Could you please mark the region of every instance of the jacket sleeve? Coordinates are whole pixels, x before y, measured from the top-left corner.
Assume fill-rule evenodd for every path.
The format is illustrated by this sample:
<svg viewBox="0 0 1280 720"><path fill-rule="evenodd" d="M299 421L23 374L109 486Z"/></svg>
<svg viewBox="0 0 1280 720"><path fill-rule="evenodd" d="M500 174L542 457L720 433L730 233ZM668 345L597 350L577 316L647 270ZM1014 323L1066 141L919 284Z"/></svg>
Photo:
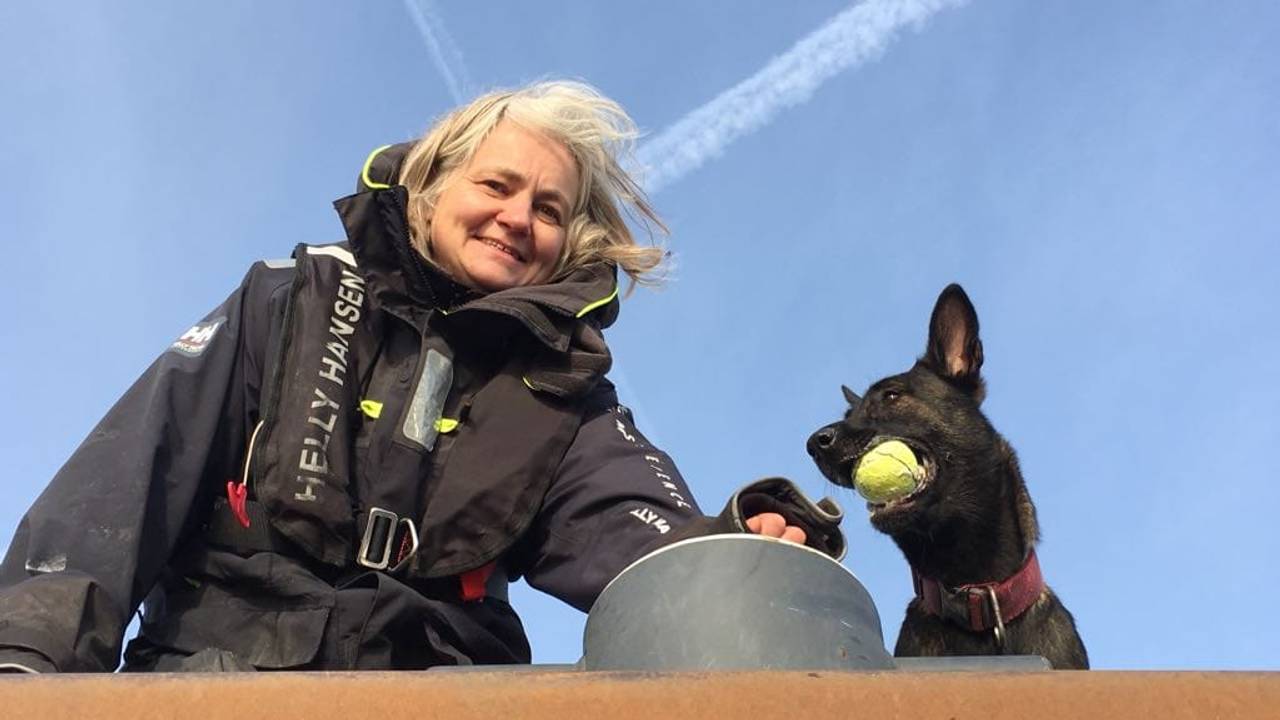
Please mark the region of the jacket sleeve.
<svg viewBox="0 0 1280 720"><path fill-rule="evenodd" d="M532 528L523 540L521 553L511 570L523 574L530 585L557 597L585 612L608 582L632 562L676 534L686 525L704 518L671 459L653 445L635 428L630 411L619 404L611 384L604 387L597 390L586 418L562 462Z"/></svg>
<svg viewBox="0 0 1280 720"><path fill-rule="evenodd" d="M203 519L202 512L227 479L238 475L247 415L255 412L262 348L252 345L266 343L268 313L245 313L250 306L265 307L272 292L269 281L280 276L257 264L237 292L173 343L132 386L91 432L23 517L0 568L0 667L11 670L110 671L118 665L123 633L131 617L186 534Z"/></svg>
<svg viewBox="0 0 1280 720"><path fill-rule="evenodd" d="M657 548L685 539L712 534L749 532L745 520L758 513L777 513L806 532L806 544L841 561L845 555L846 541L839 527L844 513L830 497L814 502L787 478L772 477L750 482L733 494L718 515L703 516L670 458L651 444L635 427L629 410L619 404L611 384L596 391L603 408L589 413L569 449L534 524L507 570L524 575L529 584L587 612L605 586L631 563Z"/></svg>

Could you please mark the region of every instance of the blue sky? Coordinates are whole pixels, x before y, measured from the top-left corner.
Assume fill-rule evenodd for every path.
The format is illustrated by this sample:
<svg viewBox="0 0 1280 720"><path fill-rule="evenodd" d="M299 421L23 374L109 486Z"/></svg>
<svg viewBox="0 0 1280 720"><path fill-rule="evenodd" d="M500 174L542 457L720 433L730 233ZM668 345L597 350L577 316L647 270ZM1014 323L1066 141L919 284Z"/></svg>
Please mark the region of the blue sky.
<svg viewBox="0 0 1280 720"><path fill-rule="evenodd" d="M842 413L841 382L856 388L906 367L922 349L929 309L946 282L961 281L979 309L986 348L987 414L1016 447L1041 520L1044 574L1075 615L1096 668L1280 668L1280 637L1269 600L1280 591L1274 511L1280 502L1271 454L1280 443L1280 345L1273 316L1280 305L1280 50L1273 40L1280 4L1239 0L1121 3L1096 0L924 2L925 23L885 35L881 54L855 58L861 45L832 46L764 85L746 83L852 7L834 0L613 3L283 2L154 2L5 3L0 9L0 159L0 237L16 263L7 280L0 364L9 410L0 421L7 477L0 526L4 536L84 435L158 352L233 289L253 259L287 256L294 244L342 238L330 201L348 192L369 149L416 135L459 96L545 77L583 78L621 101L653 140L737 86L754 91L698 163L662 180L653 200L669 222L677 272L662 291L637 290L608 336L618 361L613 375L646 434L671 453L705 509L717 511L734 488L761 475L789 475L814 494L833 492L849 509L850 566L876 598L890 647L911 591L907 567L891 541L869 529L854 495L828 487L803 451L806 435ZM522 589L515 593L540 662L573 662L580 651L581 614ZM783 81L805 87L779 99Z"/></svg>

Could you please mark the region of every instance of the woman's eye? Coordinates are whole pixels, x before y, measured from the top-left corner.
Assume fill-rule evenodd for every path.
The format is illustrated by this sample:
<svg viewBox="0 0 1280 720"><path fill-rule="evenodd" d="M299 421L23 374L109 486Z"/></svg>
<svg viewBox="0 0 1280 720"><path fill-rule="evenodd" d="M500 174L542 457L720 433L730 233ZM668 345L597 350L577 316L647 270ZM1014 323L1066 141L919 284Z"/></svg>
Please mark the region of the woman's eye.
<svg viewBox="0 0 1280 720"><path fill-rule="evenodd" d="M561 221L561 216L559 211L555 206L545 205L546 204L537 206L536 211L546 220L554 224L559 224Z"/></svg>
<svg viewBox="0 0 1280 720"><path fill-rule="evenodd" d="M503 193L506 189L506 185L501 181L493 179L480 180L480 184L496 192Z"/></svg>

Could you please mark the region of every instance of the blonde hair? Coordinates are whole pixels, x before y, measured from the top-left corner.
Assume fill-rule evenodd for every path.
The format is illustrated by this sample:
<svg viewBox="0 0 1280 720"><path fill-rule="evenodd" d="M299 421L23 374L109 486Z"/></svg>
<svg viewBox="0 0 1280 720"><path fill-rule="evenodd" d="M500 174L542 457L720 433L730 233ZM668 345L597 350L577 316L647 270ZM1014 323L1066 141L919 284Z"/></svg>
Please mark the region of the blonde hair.
<svg viewBox="0 0 1280 720"><path fill-rule="evenodd" d="M440 193L454 171L468 164L480 144L504 118L563 143L576 161L581 180L566 225L566 241L551 280L557 280L588 264L603 261L616 265L638 284L659 283L666 253L661 247L637 245L618 204L652 236L653 227L665 233L666 228L636 181L620 166L619 157L628 155L638 133L633 122L620 105L582 82L546 81L511 91L493 91L450 113L434 124L407 155L397 180L409 191L408 219L415 248L430 259L430 221Z"/></svg>

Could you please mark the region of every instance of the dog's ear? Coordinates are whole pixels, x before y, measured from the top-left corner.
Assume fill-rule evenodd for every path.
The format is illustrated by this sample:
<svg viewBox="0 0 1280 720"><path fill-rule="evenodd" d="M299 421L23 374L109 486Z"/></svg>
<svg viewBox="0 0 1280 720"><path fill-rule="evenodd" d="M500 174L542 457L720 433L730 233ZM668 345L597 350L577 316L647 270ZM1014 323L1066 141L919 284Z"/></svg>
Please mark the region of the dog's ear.
<svg viewBox="0 0 1280 720"><path fill-rule="evenodd" d="M931 316L927 346L922 361L940 375L968 389L976 390L981 387L980 371L983 361L983 350L976 311L961 286L953 283L944 289L937 300Z"/></svg>
<svg viewBox="0 0 1280 720"><path fill-rule="evenodd" d="M862 398L844 384L841 387L843 394L851 409L856 407L861 403Z"/></svg>

